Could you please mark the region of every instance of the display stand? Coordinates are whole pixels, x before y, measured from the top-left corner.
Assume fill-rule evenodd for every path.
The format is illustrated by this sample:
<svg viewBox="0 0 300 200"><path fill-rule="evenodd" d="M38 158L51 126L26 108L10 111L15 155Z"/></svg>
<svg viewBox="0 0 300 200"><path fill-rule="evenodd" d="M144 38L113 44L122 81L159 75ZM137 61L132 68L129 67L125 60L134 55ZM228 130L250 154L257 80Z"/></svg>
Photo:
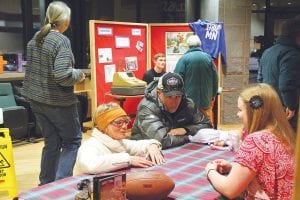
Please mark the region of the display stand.
<svg viewBox="0 0 300 200"><path fill-rule="evenodd" d="M126 71L128 70L132 71L137 78L142 79L142 77L147 68L147 62L148 42L147 38L148 28L148 24L134 23L129 23L106 21L89 20L90 38L91 71L92 85L92 114L99 104L105 103L113 101L118 102L115 98L105 96L106 93L110 92L111 85L114 72ZM140 99L132 99L125 100L123 107L127 114L136 113L136 108Z"/></svg>

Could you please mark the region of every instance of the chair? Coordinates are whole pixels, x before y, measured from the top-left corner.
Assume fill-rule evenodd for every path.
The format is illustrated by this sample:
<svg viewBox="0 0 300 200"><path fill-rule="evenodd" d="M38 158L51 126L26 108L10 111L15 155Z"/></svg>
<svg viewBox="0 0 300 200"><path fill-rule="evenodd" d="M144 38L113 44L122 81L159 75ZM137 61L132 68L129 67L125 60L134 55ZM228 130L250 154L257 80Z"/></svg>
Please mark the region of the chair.
<svg viewBox="0 0 300 200"><path fill-rule="evenodd" d="M16 139L22 139L29 136L28 115L26 108L22 106L18 106L15 99L12 86L11 83L0 83L0 108L2 108L3 116L3 127L8 128L9 128L10 132L10 135L13 140Z"/></svg>

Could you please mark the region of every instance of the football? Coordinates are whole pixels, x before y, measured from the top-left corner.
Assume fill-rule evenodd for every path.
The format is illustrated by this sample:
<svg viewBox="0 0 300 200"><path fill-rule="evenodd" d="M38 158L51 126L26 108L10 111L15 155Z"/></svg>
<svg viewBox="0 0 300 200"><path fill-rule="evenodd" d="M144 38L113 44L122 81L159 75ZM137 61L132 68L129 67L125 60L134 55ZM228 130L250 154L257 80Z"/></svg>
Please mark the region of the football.
<svg viewBox="0 0 300 200"><path fill-rule="evenodd" d="M153 170L145 170L143 171L134 172L127 174L126 175L126 194L128 199L133 200L161 200L166 198L171 192L174 189L175 185L174 181L168 176L165 174L159 171Z"/></svg>

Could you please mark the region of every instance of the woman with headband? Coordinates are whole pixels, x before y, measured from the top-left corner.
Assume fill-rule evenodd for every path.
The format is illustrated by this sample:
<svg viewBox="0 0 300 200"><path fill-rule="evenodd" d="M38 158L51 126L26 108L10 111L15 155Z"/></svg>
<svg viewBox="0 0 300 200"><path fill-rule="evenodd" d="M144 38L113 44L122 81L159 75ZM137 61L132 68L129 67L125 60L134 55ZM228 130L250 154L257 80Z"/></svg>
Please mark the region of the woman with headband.
<svg viewBox="0 0 300 200"><path fill-rule="evenodd" d="M77 173L84 173L95 174L114 171L132 166L139 167L149 167L158 164L162 164L164 160L161 150L161 143L153 139L135 141L137 140L128 140L129 135L127 129L130 119L122 108L117 103L108 103L99 106L96 111L93 120L96 126L93 130L92 136L83 143L79 149L77 159L76 167Z"/></svg>
<svg viewBox="0 0 300 200"><path fill-rule="evenodd" d="M231 199L242 196L243 199L276 199L280 200L287 199L292 199L293 184L295 163L295 134L285 115L284 109L282 109L281 102L276 92L270 85L264 84L259 84L243 91L238 98L238 111L237 116L241 119L244 129L247 134L245 134L241 145L236 154L233 162L228 162L222 159L215 160L207 164L205 169L208 179L216 190L226 197Z"/></svg>

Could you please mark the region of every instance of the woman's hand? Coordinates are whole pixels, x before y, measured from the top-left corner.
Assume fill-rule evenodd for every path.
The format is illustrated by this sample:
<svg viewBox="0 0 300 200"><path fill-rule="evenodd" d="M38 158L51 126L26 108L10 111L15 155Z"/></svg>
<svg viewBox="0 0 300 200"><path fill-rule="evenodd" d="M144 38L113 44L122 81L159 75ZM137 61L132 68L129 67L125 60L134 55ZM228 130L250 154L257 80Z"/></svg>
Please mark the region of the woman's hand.
<svg viewBox="0 0 300 200"><path fill-rule="evenodd" d="M209 173L207 172L211 169L214 169L215 170L221 174L228 174L230 171L232 167L231 163L223 159L219 159L215 160L211 162L207 163L207 164L205 168L206 173Z"/></svg>
<svg viewBox="0 0 300 200"><path fill-rule="evenodd" d="M217 172L217 163L211 162L207 163L207 164L205 168L206 175L208 175L209 171L212 170L216 170Z"/></svg>
<svg viewBox="0 0 300 200"><path fill-rule="evenodd" d="M83 82L84 81L86 77L85 73L82 73L82 76L79 82Z"/></svg>
<svg viewBox="0 0 300 200"><path fill-rule="evenodd" d="M131 160L131 165L136 167L140 167L144 168L149 167L154 165L154 163L148 160L144 157L138 156L130 156Z"/></svg>
<svg viewBox="0 0 300 200"><path fill-rule="evenodd" d="M231 163L223 159L217 159L212 162L217 164L217 171L222 174L228 174L230 171L232 167Z"/></svg>
<svg viewBox="0 0 300 200"><path fill-rule="evenodd" d="M148 149L148 155L147 153L146 158L150 159L154 164L159 165L163 164L165 161L165 160L161 151L160 150L159 146L156 144L151 144Z"/></svg>

